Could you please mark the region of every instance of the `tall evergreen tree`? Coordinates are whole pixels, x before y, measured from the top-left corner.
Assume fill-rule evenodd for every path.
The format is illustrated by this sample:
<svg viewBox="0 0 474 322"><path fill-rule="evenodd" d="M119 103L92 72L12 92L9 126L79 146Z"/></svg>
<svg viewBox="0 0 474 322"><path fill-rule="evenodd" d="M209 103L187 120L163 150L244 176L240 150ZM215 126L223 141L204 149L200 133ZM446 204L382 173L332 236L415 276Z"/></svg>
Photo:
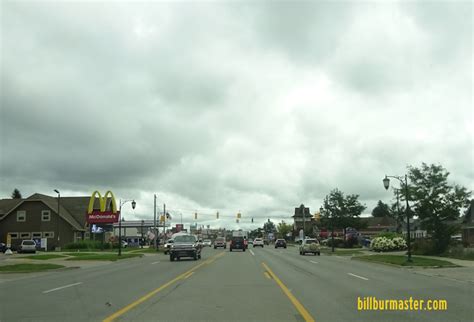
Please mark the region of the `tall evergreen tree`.
<svg viewBox="0 0 474 322"><path fill-rule="evenodd" d="M11 198L14 199L22 199L22 196L20 192L17 188L15 188L12 193Z"/></svg>

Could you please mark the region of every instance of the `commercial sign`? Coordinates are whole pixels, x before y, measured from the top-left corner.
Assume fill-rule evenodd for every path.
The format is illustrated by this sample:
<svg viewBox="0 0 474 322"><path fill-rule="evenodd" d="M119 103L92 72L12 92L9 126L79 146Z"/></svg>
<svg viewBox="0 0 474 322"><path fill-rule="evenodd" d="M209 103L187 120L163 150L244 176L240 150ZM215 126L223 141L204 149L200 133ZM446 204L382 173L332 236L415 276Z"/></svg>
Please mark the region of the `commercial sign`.
<svg viewBox="0 0 474 322"><path fill-rule="evenodd" d="M176 230L177 232L181 232L183 230L184 226L183 224L176 224Z"/></svg>
<svg viewBox="0 0 474 322"><path fill-rule="evenodd" d="M119 216L119 212L117 209L115 198L111 191L107 191L103 198L98 191L94 191L90 199L88 208L86 216L87 222L91 224L98 223L113 223L118 222ZM107 200L110 196L111 202L111 210L106 210L107 204ZM97 197L99 200L99 210L94 209L94 204Z"/></svg>

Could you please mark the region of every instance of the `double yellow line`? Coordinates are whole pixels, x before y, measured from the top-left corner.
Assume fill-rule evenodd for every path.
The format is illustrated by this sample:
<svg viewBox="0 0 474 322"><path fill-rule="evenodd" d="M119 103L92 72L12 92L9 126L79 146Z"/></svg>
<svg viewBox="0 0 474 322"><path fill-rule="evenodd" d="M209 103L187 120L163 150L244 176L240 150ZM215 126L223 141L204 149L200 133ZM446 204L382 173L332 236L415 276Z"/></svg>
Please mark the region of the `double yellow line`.
<svg viewBox="0 0 474 322"><path fill-rule="evenodd" d="M220 253L203 262L193 267L189 270L179 275L156 289L152 291L140 298L116 312L104 319L103 322L110 322L129 311L140 304L146 301L161 291L180 280L189 278L194 272L196 270L202 266L211 263L216 259L222 256L226 253Z"/></svg>
<svg viewBox="0 0 474 322"><path fill-rule="evenodd" d="M262 261L262 266L266 269L265 273L267 273L271 278L275 280L275 281L282 290L287 297L288 297L294 306L306 322L315 322L314 318L311 315L297 299L291 292L284 284L267 265L263 262Z"/></svg>

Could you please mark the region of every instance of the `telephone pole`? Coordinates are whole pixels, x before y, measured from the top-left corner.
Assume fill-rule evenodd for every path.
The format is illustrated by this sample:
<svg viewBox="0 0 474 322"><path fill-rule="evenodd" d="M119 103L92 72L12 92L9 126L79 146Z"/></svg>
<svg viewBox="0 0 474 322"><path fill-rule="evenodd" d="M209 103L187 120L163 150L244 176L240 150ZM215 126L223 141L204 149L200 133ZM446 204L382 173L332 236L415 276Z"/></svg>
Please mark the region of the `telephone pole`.
<svg viewBox="0 0 474 322"><path fill-rule="evenodd" d="M154 194L154 227L153 231L155 235L154 243L155 251L157 248L158 230L157 228L156 211L156 194Z"/></svg>

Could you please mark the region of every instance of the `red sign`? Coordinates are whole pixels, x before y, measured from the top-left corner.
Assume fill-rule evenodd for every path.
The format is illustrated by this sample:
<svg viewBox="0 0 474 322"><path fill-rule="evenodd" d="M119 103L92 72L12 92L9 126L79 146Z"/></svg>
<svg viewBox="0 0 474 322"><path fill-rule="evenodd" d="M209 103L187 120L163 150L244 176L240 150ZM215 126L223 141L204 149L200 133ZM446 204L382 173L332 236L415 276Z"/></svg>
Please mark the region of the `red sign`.
<svg viewBox="0 0 474 322"><path fill-rule="evenodd" d="M87 213L86 215L87 217L86 218L88 223L114 223L118 222L119 215L118 211L114 213L113 211L92 211L91 213Z"/></svg>
<svg viewBox="0 0 474 322"><path fill-rule="evenodd" d="M176 231L179 232L183 230L184 226L183 224L176 224Z"/></svg>

